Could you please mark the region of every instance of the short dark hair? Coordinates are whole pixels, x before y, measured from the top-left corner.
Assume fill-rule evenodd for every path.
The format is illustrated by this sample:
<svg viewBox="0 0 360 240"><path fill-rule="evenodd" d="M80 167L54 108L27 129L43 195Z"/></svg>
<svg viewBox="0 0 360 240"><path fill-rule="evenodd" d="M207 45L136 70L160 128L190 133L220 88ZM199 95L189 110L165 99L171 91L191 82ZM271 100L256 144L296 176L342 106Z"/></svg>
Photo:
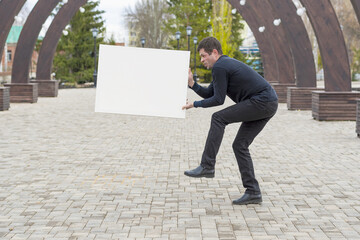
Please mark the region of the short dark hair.
<svg viewBox="0 0 360 240"><path fill-rule="evenodd" d="M221 44L216 38L212 37L205 37L199 44L197 50L198 52L202 49L210 55L215 48L221 56L223 54Z"/></svg>

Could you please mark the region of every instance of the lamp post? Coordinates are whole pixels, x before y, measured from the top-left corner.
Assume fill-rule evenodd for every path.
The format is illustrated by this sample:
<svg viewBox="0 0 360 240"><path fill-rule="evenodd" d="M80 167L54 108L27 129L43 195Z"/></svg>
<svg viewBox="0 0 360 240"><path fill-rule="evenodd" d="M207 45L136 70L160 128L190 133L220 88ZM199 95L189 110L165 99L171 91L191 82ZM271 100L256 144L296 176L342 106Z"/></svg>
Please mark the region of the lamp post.
<svg viewBox="0 0 360 240"><path fill-rule="evenodd" d="M192 31L192 27L190 26L189 25L186 29L187 34L188 38L188 51L190 51L190 38Z"/></svg>
<svg viewBox="0 0 360 240"><path fill-rule="evenodd" d="M179 51L179 41L181 36L181 32L179 31L177 31L175 35L177 40L177 48Z"/></svg>
<svg viewBox="0 0 360 240"><path fill-rule="evenodd" d="M96 58L96 40L99 30L96 28L94 28L90 31L92 31L93 39L94 37L94 71L93 75L94 83L94 87L96 87L97 83L97 71L96 67L97 69Z"/></svg>
<svg viewBox="0 0 360 240"><path fill-rule="evenodd" d="M143 37L142 36L141 41L141 42L143 49L146 42L146 39Z"/></svg>
<svg viewBox="0 0 360 240"><path fill-rule="evenodd" d="M195 83L197 80L196 65L196 57L197 49L196 49L198 38L196 37L193 38L194 46L194 72L193 76Z"/></svg>

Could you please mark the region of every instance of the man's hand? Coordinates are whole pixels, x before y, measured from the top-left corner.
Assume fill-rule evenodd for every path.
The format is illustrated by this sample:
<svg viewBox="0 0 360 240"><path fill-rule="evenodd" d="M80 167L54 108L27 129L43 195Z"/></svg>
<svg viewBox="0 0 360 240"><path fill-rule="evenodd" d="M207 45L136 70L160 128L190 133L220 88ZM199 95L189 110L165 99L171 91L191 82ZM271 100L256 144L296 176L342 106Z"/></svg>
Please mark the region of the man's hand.
<svg viewBox="0 0 360 240"><path fill-rule="evenodd" d="M193 87L194 83L195 83L193 79L193 75L191 71L191 68L189 68L188 79L188 85L191 89Z"/></svg>
<svg viewBox="0 0 360 240"><path fill-rule="evenodd" d="M186 105L182 107L182 110L187 110L194 107L193 103L188 103L188 101L187 99Z"/></svg>

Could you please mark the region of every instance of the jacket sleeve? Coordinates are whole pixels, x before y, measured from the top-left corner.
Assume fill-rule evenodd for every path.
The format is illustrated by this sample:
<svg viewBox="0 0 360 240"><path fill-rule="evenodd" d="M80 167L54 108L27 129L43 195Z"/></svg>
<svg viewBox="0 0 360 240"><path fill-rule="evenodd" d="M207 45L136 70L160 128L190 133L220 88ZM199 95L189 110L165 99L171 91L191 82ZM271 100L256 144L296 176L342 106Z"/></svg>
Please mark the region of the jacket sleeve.
<svg viewBox="0 0 360 240"><path fill-rule="evenodd" d="M200 86L196 81L191 89L195 91L199 96L205 99L205 98L209 98L209 97L213 96L214 92L213 91L213 83L211 82L209 86L207 88L205 87Z"/></svg>
<svg viewBox="0 0 360 240"><path fill-rule="evenodd" d="M212 74L213 80L211 84L211 86L213 93L210 97L207 97L203 100L194 102L194 107L201 107L205 108L210 107L221 105L224 103L226 97L228 81L228 78L226 70L221 68L214 68Z"/></svg>

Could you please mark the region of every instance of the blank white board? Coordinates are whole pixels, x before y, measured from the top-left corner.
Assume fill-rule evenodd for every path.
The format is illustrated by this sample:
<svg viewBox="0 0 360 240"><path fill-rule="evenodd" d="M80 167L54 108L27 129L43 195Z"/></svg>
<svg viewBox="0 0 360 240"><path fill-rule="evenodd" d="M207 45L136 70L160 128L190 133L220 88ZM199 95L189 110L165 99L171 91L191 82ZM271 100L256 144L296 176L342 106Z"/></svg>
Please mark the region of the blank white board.
<svg viewBox="0 0 360 240"><path fill-rule="evenodd" d="M113 113L139 115L180 118L185 118L185 112L181 108L186 104L187 92L187 84L190 56L190 52L186 51L165 50L159 49L140 48L106 45L100 45L95 107L95 112Z"/></svg>

